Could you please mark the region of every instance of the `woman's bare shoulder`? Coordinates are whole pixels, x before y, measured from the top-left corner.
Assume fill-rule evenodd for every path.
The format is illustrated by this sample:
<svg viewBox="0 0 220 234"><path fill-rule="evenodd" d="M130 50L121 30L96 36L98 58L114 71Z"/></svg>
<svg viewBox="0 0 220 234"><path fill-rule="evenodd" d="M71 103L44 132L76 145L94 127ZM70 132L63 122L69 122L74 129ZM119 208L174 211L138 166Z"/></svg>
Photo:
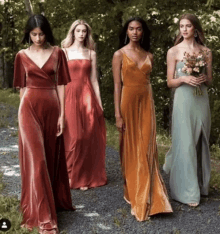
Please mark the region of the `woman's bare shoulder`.
<svg viewBox="0 0 220 234"><path fill-rule="evenodd" d="M114 58L121 59L123 55L123 53L120 48L119 50L115 51L113 57Z"/></svg>

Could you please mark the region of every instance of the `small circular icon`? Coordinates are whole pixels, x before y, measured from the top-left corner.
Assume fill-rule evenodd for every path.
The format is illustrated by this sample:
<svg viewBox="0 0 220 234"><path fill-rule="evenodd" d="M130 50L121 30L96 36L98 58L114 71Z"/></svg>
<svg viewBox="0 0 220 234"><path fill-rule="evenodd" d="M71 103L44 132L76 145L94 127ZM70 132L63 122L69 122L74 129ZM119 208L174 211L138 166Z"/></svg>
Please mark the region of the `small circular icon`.
<svg viewBox="0 0 220 234"><path fill-rule="evenodd" d="M8 219L2 218L4 219L0 219L0 231L6 232L7 231L11 228L11 223Z"/></svg>

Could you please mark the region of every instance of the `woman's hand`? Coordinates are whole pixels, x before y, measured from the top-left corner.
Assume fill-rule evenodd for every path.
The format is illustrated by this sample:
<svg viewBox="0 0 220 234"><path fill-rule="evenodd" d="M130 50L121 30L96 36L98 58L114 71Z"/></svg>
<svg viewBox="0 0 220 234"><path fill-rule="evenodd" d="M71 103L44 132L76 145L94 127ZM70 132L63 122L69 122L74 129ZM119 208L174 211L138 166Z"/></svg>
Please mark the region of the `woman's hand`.
<svg viewBox="0 0 220 234"><path fill-rule="evenodd" d="M198 78L197 79L200 85L205 82L207 82L208 78L206 74L200 74Z"/></svg>
<svg viewBox="0 0 220 234"><path fill-rule="evenodd" d="M60 116L58 119L57 130L57 134L56 135L57 137L60 136L63 132L65 126L64 125L64 117Z"/></svg>
<svg viewBox="0 0 220 234"><path fill-rule="evenodd" d="M192 76L182 76L182 82L195 87L200 85L202 83L200 81L202 80L198 77Z"/></svg>
<svg viewBox="0 0 220 234"><path fill-rule="evenodd" d="M116 117L116 126L119 132L121 132L125 130L125 125L123 120L122 117Z"/></svg>

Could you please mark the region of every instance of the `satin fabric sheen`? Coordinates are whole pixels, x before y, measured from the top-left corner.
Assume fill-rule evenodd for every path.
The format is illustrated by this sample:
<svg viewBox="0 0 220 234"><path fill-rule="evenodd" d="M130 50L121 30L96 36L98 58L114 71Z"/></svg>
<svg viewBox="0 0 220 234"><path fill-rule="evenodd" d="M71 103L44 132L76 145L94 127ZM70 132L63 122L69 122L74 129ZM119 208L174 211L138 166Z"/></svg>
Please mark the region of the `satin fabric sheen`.
<svg viewBox="0 0 220 234"><path fill-rule="evenodd" d="M147 57L142 67L138 68L136 64L123 51L122 78L123 84L121 100L121 112L125 125L125 130L121 136L120 152L121 154L121 162L124 179L124 197L127 202L131 204L131 207L138 221L143 221L149 218L147 216L165 212L172 212L172 209L168 199L167 192L162 178L159 169L156 139L156 129L154 105L150 80L150 73L152 68L150 59Z"/></svg>
<svg viewBox="0 0 220 234"><path fill-rule="evenodd" d="M209 139L211 127L211 118L207 88L203 83L201 87L203 94L202 96L195 96L193 93L195 88L186 84L184 84L175 89L172 118L172 144L171 148L167 154L164 166L163 167L166 173L170 173L170 185L172 198L180 202L188 204L191 203L200 203L200 194L204 195L208 195L209 185L211 170L210 162ZM176 65L176 78L187 75L181 71L185 62L179 61Z"/></svg>
<svg viewBox="0 0 220 234"><path fill-rule="evenodd" d="M106 136L105 122L103 112L98 102L90 80L91 68L91 60L85 59L68 60L68 64L71 81L67 86L66 90L65 113L65 125L66 127L64 133L66 155L68 172L70 183L70 187L74 189L82 187L98 187L106 184L107 180L105 168L105 158Z"/></svg>
<svg viewBox="0 0 220 234"><path fill-rule="evenodd" d="M70 80L65 55L61 49L54 47L52 54L41 69L26 55L24 51L20 51L16 56L14 67L14 87L20 88L27 87L21 100L18 112L19 130L19 154L22 185L21 204L21 208L23 215L23 219L22 224L28 228L39 227L39 231L50 230L57 227L57 220L56 209L74 210L72 204L65 158L63 136L56 138L58 118L60 111L59 99L56 89L56 85L66 85Z"/></svg>

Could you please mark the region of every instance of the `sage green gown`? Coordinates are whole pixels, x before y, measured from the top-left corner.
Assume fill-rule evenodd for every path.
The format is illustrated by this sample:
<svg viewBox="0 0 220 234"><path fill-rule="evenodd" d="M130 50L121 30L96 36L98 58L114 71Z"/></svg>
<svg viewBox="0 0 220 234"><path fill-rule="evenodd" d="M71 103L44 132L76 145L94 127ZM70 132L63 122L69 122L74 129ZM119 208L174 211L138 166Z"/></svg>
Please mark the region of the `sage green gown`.
<svg viewBox="0 0 220 234"><path fill-rule="evenodd" d="M193 92L195 88L186 84L184 84L175 89L173 105L172 122L172 145L166 156L163 168L166 173L170 173L170 181L171 195L173 199L185 204L192 203L200 203L200 195L208 195L209 182L210 178L210 162L209 141L211 121L209 101L206 84L202 84L201 87L203 94L202 96L195 96ZM176 78L187 75L181 71L181 70L185 63L181 61L176 63Z"/></svg>

